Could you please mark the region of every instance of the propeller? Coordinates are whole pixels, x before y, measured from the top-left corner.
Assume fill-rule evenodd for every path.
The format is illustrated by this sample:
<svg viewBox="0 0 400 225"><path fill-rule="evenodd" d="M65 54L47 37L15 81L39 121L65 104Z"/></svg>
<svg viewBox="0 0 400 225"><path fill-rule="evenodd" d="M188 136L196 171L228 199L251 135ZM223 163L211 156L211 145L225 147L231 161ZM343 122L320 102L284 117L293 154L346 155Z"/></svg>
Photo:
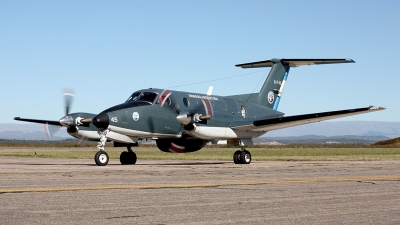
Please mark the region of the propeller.
<svg viewBox="0 0 400 225"><path fill-rule="evenodd" d="M65 127L69 127L74 124L74 120L72 116L71 117L70 112L72 101L75 95L73 90L69 89L65 89L63 94L64 98L65 106L65 116L60 119L59 121L60 125L64 126ZM84 123L90 123L92 122L92 118L85 118L77 117L75 121L76 125L81 125Z"/></svg>
<svg viewBox="0 0 400 225"><path fill-rule="evenodd" d="M60 119L59 122L62 126L67 127L68 127L74 123L73 118L69 115L69 111L71 107L72 101L74 96L74 92L70 89L65 89L63 93L64 98L65 110L65 116Z"/></svg>
<svg viewBox="0 0 400 225"><path fill-rule="evenodd" d="M64 99L65 116L63 117L59 120L59 124L64 127L68 127L73 124L73 119L69 114L69 113L74 95L74 93L72 89L65 89L63 93ZM45 123L44 126L44 130L45 136L50 140L53 135L53 134L57 132L60 128L53 125L49 125L49 123Z"/></svg>
<svg viewBox="0 0 400 225"><path fill-rule="evenodd" d="M64 98L65 102L65 113L66 111L65 115L69 115L69 112L73 98L75 95L74 96L74 91L71 89L65 89L63 93Z"/></svg>
<svg viewBox="0 0 400 225"><path fill-rule="evenodd" d="M64 101L65 116L61 118L61 119L57 121L53 120L47 120L33 119L27 118L15 117L14 120L43 124L44 132L45 136L49 139L61 128L59 126L66 127L69 134L73 136L79 131L79 126L89 127L92 122L94 115L89 113L70 113L72 102L74 96L74 92L70 89L67 89L63 91ZM86 136L82 138L88 139ZM83 134L79 134L80 136Z"/></svg>

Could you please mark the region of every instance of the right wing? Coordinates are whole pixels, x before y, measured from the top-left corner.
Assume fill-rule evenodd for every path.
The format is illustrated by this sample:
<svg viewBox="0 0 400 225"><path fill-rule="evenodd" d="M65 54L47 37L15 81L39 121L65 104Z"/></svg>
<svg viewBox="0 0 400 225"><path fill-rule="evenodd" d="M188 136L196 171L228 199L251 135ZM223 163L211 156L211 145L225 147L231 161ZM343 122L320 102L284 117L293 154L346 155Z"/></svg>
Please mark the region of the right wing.
<svg viewBox="0 0 400 225"><path fill-rule="evenodd" d="M386 108L380 107L375 107L371 106L369 107L344 110L307 114L291 116L260 120L256 120L251 124L235 126L232 127L233 130L250 131L258 131L265 132L279 129L301 125L333 119L354 115L384 110Z"/></svg>

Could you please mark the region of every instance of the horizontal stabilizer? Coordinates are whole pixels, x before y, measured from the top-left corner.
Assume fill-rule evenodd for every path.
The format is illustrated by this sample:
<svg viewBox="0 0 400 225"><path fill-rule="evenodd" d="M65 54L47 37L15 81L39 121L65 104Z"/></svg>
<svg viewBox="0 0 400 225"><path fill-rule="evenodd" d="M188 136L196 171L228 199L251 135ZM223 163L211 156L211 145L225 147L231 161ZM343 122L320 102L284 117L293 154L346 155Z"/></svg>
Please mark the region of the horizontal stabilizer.
<svg viewBox="0 0 400 225"><path fill-rule="evenodd" d="M279 129L301 125L333 119L354 115L384 110L386 108L380 107L369 106L369 107L352 109L336 111L325 112L309 114L291 116L283 117L261 120L254 121L252 124L236 126L234 126L231 128L235 130L248 131L260 131L265 132Z"/></svg>
<svg viewBox="0 0 400 225"><path fill-rule="evenodd" d="M271 67L276 63L282 63L283 65L287 65L290 67L295 67L307 65L316 65L325 64L346 63L352 63L356 62L351 59L270 59L272 60L261 61L235 65L236 67L247 68Z"/></svg>

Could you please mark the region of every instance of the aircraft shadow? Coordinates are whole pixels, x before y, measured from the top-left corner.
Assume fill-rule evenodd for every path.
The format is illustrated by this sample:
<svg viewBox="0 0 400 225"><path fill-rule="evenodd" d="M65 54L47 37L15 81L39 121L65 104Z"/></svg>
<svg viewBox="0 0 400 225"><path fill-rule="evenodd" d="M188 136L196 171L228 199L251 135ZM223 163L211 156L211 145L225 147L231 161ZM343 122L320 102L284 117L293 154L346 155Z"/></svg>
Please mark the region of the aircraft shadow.
<svg viewBox="0 0 400 225"><path fill-rule="evenodd" d="M175 162L177 163L160 163L152 164L140 163L135 165L138 166L145 165L143 166L152 165L168 166L185 165L216 165L229 164L233 164L230 162L183 162L185 163L179 162Z"/></svg>

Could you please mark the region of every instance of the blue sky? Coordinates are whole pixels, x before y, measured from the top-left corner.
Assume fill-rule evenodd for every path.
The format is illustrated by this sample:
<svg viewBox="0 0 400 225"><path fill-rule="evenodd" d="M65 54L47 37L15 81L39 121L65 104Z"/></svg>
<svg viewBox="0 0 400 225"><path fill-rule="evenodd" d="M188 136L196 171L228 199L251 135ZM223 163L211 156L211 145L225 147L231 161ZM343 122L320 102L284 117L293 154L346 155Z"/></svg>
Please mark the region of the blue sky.
<svg viewBox="0 0 400 225"><path fill-rule="evenodd" d="M132 92L139 89L153 87L205 93L210 85L214 86L214 95L229 95L259 91L268 70L235 68L235 64L278 58L350 58L356 60L355 64L308 66L291 69L279 109L287 115L292 115L362 107L373 105L387 107L385 111L345 118L340 120L400 121L399 100L400 94L398 64L400 30L399 1L248 1L1 1L0 6L0 74L2 79L0 123L19 123L12 119L17 116L31 118L57 120L64 116L63 88L74 88L76 96L71 112L85 112L98 113L107 108L125 101ZM176 86L256 72L260 72L225 80L186 86Z"/></svg>

